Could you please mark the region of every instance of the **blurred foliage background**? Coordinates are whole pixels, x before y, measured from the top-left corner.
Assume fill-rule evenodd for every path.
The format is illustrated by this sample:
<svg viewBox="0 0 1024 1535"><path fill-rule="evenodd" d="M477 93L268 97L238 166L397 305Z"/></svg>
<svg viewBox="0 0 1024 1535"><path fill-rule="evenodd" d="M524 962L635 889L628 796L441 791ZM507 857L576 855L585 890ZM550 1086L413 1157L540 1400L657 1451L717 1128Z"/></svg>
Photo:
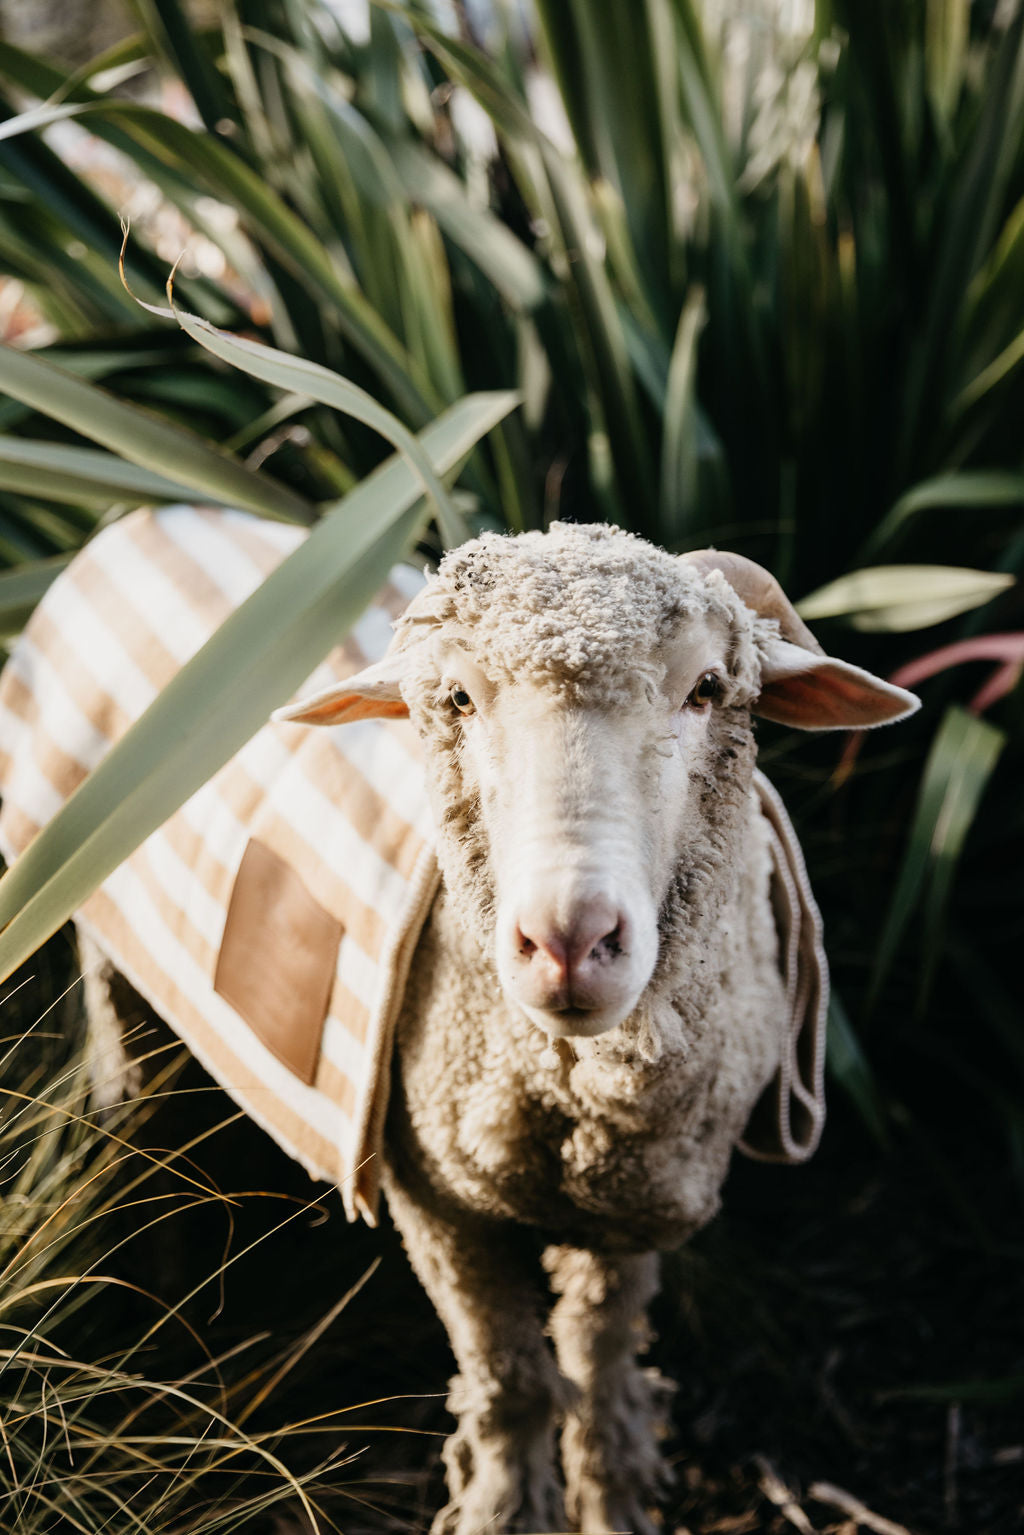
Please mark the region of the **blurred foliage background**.
<svg viewBox="0 0 1024 1535"><path fill-rule="evenodd" d="M471 454L443 517L425 502L417 526L428 554L467 530L608 518L677 550L713 543L754 556L777 574L830 650L919 688L925 706L911 722L859 741L762 731L762 759L796 818L826 921L835 983L829 1065L853 1112L853 1155L919 1156L974 1249L1020 1260L1022 1247L975 1196L979 1183L1006 1191L1017 1216L1024 1183L1024 1028L1019 977L1024 853L1024 619L1018 587L1024 552L1024 11L1015 0L498 0L445 4L311 0L134 0L91 45L85 20L42 36L41 11L7 1L0 53L0 320L0 621L12 637L55 572L100 524L143 502L200 497L310 522L341 505L390 451L364 411L340 416L323 381L288 361L301 358L362 389L416 434L472 391L519 390L521 401ZM164 306L167 271L180 254L174 301L200 319L273 348L260 358L211 349L211 332L139 306ZM121 216L132 223L120 281ZM95 814L116 823L114 797Z"/></svg>

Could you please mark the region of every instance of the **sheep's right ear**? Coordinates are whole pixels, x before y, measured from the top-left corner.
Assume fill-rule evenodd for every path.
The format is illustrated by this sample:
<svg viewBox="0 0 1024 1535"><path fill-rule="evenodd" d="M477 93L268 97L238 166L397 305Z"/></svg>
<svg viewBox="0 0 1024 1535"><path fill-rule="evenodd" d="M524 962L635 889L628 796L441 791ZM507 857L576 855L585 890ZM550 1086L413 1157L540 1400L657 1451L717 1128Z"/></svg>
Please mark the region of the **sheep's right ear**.
<svg viewBox="0 0 1024 1535"><path fill-rule="evenodd" d="M408 718L409 711L401 691L401 683L408 657L408 652L396 651L360 672L338 682L303 700L291 703L274 711L271 717L274 721L284 721L327 726L367 719Z"/></svg>
<svg viewBox="0 0 1024 1535"><path fill-rule="evenodd" d="M894 722L915 712L921 704L916 696L850 663L799 646L779 637L770 642L762 663L761 692L752 705L754 712L771 720L805 730L862 729Z"/></svg>

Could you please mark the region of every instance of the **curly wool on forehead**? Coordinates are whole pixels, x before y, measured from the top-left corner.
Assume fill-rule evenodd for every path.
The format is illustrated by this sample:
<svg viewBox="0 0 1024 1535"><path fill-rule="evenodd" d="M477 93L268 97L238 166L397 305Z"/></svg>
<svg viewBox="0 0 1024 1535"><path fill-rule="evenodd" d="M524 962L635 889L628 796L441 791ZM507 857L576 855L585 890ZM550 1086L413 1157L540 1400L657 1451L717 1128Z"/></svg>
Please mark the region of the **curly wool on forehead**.
<svg viewBox="0 0 1024 1535"><path fill-rule="evenodd" d="M448 553L424 595L433 619L464 629L478 660L494 677L528 674L552 686L574 689L597 682L604 690L634 682L639 672L661 670L656 650L668 632L685 613L717 614L733 629L742 607L726 583L707 579L641 538L610 526L554 523L548 532L509 536L488 533Z"/></svg>

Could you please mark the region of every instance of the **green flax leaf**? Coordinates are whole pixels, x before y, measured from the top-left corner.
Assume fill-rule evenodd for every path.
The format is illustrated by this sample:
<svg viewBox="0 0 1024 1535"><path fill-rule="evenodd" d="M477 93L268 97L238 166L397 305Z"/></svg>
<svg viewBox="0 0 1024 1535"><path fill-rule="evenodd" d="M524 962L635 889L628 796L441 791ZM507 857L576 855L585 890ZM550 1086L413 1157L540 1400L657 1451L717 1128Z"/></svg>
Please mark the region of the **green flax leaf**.
<svg viewBox="0 0 1024 1535"><path fill-rule="evenodd" d="M910 565L871 567L849 573L818 589L796 605L800 615L808 621L843 617L859 630L901 632L931 626L980 606L1014 584L1015 576L948 566Z"/></svg>

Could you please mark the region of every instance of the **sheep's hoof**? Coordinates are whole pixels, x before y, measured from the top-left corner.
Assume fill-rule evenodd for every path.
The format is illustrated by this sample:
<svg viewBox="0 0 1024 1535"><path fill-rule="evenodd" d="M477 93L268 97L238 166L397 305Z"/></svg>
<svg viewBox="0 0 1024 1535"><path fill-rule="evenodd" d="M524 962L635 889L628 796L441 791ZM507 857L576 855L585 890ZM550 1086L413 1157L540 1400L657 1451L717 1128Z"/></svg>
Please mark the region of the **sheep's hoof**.
<svg viewBox="0 0 1024 1535"><path fill-rule="evenodd" d="M505 1498L495 1499L490 1486L478 1490L472 1486L461 1496L442 1508L431 1523L431 1535L529 1535L540 1535L544 1532L566 1530L566 1522L560 1492L552 1479L549 1495L524 1499L516 1504Z"/></svg>
<svg viewBox="0 0 1024 1535"><path fill-rule="evenodd" d="M525 1413L516 1428L502 1433L483 1433L472 1415L464 1415L442 1449L450 1500L432 1522L431 1535L512 1535L516 1532L564 1531L567 1527L561 1481L555 1466L554 1428L549 1409L536 1414ZM458 1376L452 1381L453 1397L462 1383Z"/></svg>
<svg viewBox="0 0 1024 1535"><path fill-rule="evenodd" d="M525 1471L498 1463L472 1465L473 1458L479 1460L479 1446L475 1458L466 1443L456 1434L445 1449L444 1458L448 1467L452 1500L435 1516L430 1535L511 1535L515 1532L564 1531L566 1524L562 1492L552 1466Z"/></svg>
<svg viewBox="0 0 1024 1535"><path fill-rule="evenodd" d="M657 1514L652 1508L645 1508L638 1499L627 1496L609 1496L606 1489L595 1485L576 1488L571 1526L583 1535L606 1535L610 1532L623 1532L627 1535L665 1535Z"/></svg>
<svg viewBox="0 0 1024 1535"><path fill-rule="evenodd" d="M569 1416L562 1435L562 1456L567 1482L566 1504L571 1528L587 1535L610 1531L641 1535L659 1535L661 1528L656 1507L672 1488L674 1477L657 1444L663 1434L674 1385L654 1369L635 1370L625 1382L616 1408L607 1405L588 1425L576 1413Z"/></svg>

